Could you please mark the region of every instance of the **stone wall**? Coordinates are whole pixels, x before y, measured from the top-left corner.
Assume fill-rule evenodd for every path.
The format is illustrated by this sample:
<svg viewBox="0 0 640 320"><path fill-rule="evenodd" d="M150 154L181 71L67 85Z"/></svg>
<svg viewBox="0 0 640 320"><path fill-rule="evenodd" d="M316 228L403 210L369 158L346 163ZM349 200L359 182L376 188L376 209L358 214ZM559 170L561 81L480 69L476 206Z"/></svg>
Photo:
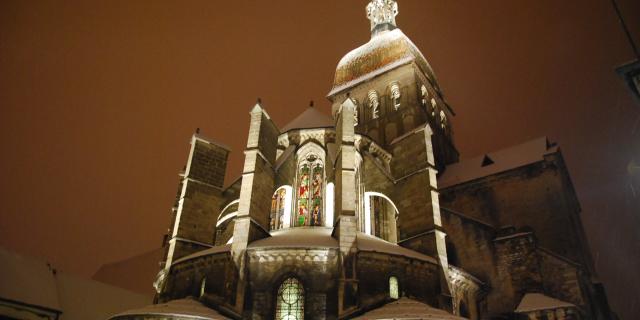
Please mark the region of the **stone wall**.
<svg viewBox="0 0 640 320"><path fill-rule="evenodd" d="M251 304L246 303L246 312L252 314L252 319L273 319L275 315L275 309L278 289L283 281L290 277L294 277L301 282L304 288L305 304L305 319L336 319L338 314L337 305L337 298L339 271L338 250L334 249L248 249L248 266L251 277L249 292L251 296Z"/></svg>
<svg viewBox="0 0 640 320"><path fill-rule="evenodd" d="M541 246L549 249L556 253L588 266L590 265L589 253L584 239L582 227L579 218L579 208L575 199L575 191L564 182L568 176L559 156L548 157L543 161L484 178L440 190L442 207L449 208L472 218L480 220L496 226L514 226L518 228L529 227L534 231Z"/></svg>

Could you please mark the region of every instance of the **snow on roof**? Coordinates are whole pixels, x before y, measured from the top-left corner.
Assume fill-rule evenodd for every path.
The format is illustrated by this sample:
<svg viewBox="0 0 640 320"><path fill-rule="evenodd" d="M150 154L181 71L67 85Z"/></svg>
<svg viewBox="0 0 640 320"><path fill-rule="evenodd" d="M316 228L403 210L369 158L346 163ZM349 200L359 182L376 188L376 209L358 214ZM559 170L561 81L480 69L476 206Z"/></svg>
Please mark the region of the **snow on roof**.
<svg viewBox="0 0 640 320"><path fill-rule="evenodd" d="M368 80L388 71L415 61L432 80L436 80L432 70L421 52L409 38L399 29L392 30L380 33L373 37L365 44L347 53L339 62L336 71L333 88L328 95L331 96L357 84Z"/></svg>
<svg viewBox="0 0 640 320"><path fill-rule="evenodd" d="M314 107L309 107L307 109L281 129L281 132L286 132L293 129L302 129L321 128L334 127L334 123L333 119L329 116L323 113Z"/></svg>
<svg viewBox="0 0 640 320"><path fill-rule="evenodd" d="M455 320L466 319L451 314L443 310L441 310L415 300L404 297L396 301L391 302L381 307L368 312L353 319L411 319L434 320Z"/></svg>
<svg viewBox="0 0 640 320"><path fill-rule="evenodd" d="M31 258L23 257L0 248L0 298L38 307L63 312L63 319L103 319L115 313L128 309L144 305L152 301L152 296L133 293L127 290L96 281L67 274L63 272L56 272L48 263Z"/></svg>
<svg viewBox="0 0 640 320"><path fill-rule="evenodd" d="M21 256L10 252L0 248L0 274L2 278L0 280L0 298L24 303L36 306L59 311L62 310L58 299L56 281L53 269L48 263L34 259Z"/></svg>
<svg viewBox="0 0 640 320"><path fill-rule="evenodd" d="M559 300L545 295L540 293L527 293L523 298L518 306L515 311L517 313L522 313L535 311L542 310L546 310L562 308L568 308L575 307L575 305L570 303Z"/></svg>
<svg viewBox="0 0 640 320"><path fill-rule="evenodd" d="M251 249L283 247L281 248L339 248L338 240L332 237L333 228L327 227L295 227L271 232L271 237L255 241L247 246ZM408 257L434 263L438 263L435 259L431 257L386 241L379 238L358 232L356 236L357 242L357 250L364 251L377 252Z"/></svg>
<svg viewBox="0 0 640 320"><path fill-rule="evenodd" d="M199 302L193 299L185 298L187 299L173 300L165 303L147 306L142 308L123 312L109 319L117 319L118 317L142 315L176 316L174 317L211 320L216 319L230 319L221 315L217 312L203 305Z"/></svg>
<svg viewBox="0 0 640 320"><path fill-rule="evenodd" d="M271 237L265 238L251 243L248 247L251 248L266 248L275 247L298 248L338 248L338 241L331 236L332 228L326 227L296 227L271 232Z"/></svg>
<svg viewBox="0 0 640 320"><path fill-rule="evenodd" d="M231 244L224 244L226 245L215 246L205 250L199 251L187 256L181 258L174 261L172 264L173 265L189 260L204 256L212 255L213 254L225 252L229 252L231 249Z"/></svg>
<svg viewBox="0 0 640 320"><path fill-rule="evenodd" d="M137 294L127 290L92 280L64 273L58 272L56 276L58 280L58 296L61 303L63 313L61 319L105 319L115 314L128 309L140 307L153 302L153 295L147 295Z"/></svg>
<svg viewBox="0 0 640 320"><path fill-rule="evenodd" d="M441 188L446 188L466 182L513 169L543 160L545 155L551 154L558 151L558 147L554 144L550 144L546 136L518 145L455 163L448 166L438 180L438 186ZM493 163L487 165L486 157L488 157Z"/></svg>
<svg viewBox="0 0 640 320"><path fill-rule="evenodd" d="M358 250L363 251L378 252L396 255L399 255L407 257L431 262L437 265L437 261L432 257L400 246L386 241L381 239L364 233L358 232L356 237L357 239L357 246Z"/></svg>

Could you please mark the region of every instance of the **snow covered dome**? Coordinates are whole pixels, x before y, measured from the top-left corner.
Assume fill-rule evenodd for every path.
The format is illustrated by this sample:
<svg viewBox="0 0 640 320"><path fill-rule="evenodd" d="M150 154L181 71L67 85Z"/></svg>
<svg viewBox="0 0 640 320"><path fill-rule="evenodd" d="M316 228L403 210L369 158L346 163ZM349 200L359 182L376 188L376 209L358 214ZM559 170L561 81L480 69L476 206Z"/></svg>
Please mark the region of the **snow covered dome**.
<svg viewBox="0 0 640 320"><path fill-rule="evenodd" d="M421 52L405 34L400 29L396 28L392 30L380 32L374 35L369 42L353 50L344 56L338 64L335 75L333 87L329 94L330 96L390 70L413 62L435 83L432 69Z"/></svg>

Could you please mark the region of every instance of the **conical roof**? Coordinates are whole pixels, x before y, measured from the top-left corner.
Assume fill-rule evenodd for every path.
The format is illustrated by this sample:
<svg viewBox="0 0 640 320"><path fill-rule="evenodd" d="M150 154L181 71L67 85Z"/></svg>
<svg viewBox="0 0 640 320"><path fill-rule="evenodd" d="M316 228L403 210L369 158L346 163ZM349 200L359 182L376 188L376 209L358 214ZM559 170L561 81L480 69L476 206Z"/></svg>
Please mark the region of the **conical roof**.
<svg viewBox="0 0 640 320"><path fill-rule="evenodd" d="M286 132L293 129L302 129L321 128L334 127L334 121L330 116L323 113L313 107L309 107L302 113L282 128L280 132Z"/></svg>

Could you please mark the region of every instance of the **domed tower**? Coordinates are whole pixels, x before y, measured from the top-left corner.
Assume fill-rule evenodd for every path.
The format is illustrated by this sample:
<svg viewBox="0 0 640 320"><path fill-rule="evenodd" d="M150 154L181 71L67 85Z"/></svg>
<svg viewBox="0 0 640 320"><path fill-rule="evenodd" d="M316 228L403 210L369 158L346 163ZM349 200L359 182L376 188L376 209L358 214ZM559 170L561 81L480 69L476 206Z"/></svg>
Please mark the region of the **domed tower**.
<svg viewBox="0 0 640 320"><path fill-rule="evenodd" d="M370 2L366 9L367 16L371 22L371 38L369 42L351 51L340 60L336 69L333 86L327 98L334 103L332 109L334 116L341 104L348 96L356 103L355 121L356 133L366 135L379 144L386 147L390 146L394 140L417 128L428 124L434 132L434 153L437 168L442 171L446 165L458 161L458 153L454 145L451 119L455 114L445 100L432 69L421 52L413 43L396 25L395 18L398 13L398 6L395 0L378 0Z"/></svg>

